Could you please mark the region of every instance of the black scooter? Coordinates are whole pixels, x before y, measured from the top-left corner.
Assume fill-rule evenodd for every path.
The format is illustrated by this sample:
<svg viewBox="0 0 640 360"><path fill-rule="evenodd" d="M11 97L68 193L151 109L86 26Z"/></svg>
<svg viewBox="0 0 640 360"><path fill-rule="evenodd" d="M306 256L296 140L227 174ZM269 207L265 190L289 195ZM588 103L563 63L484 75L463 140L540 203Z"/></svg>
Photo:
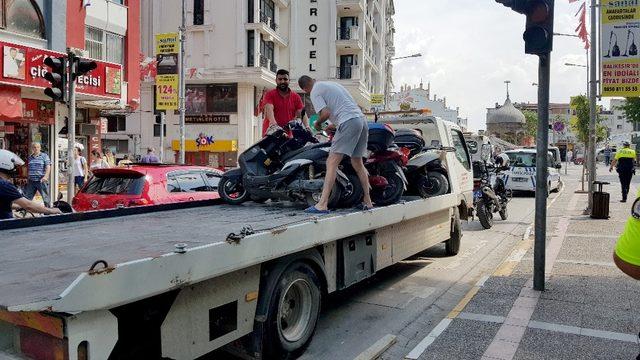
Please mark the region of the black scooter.
<svg viewBox="0 0 640 360"><path fill-rule="evenodd" d="M507 205L511 197L511 192L505 188L505 184L500 172L509 168L502 166L494 166L493 164L482 161L476 161L473 163L474 173L474 207L478 218L483 228L490 229L493 225L494 213L498 213L503 221L508 218L508 209ZM495 173L495 181L491 183L492 173Z"/></svg>
<svg viewBox="0 0 640 360"><path fill-rule="evenodd" d="M329 150L317 141L309 131L304 128L300 121L292 121L283 129L276 130L242 153L239 158L239 168L233 169L224 173L219 184L219 194L228 204L239 204L249 200L263 202L269 199L275 199L306 202L308 206L314 205L319 201L324 183L324 170ZM339 172L329 200L329 208L338 208L342 189L350 182L343 173ZM308 143L316 143L312 145L304 146ZM287 134L287 129L291 134Z"/></svg>

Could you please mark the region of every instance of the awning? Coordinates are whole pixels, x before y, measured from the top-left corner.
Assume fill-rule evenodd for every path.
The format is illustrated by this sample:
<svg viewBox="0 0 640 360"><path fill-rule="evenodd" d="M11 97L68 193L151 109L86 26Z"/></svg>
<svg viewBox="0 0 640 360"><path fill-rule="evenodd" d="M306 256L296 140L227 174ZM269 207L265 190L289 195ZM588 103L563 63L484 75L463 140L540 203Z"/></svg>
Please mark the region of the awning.
<svg viewBox="0 0 640 360"><path fill-rule="evenodd" d="M0 85L0 121L11 121L21 119L23 115L22 109L21 92L21 87L12 86Z"/></svg>
<svg viewBox="0 0 640 360"><path fill-rule="evenodd" d="M216 140L213 142L206 145L202 145L198 146L197 140L185 140L185 152L230 152L237 151L237 140ZM180 140L172 140L172 150L176 151L180 150Z"/></svg>

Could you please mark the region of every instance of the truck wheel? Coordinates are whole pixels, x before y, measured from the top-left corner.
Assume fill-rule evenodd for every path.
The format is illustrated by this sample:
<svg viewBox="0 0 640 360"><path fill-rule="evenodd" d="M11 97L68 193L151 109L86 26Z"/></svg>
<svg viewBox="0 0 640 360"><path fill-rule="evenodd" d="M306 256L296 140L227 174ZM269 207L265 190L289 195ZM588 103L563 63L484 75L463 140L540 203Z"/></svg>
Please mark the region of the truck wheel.
<svg viewBox="0 0 640 360"><path fill-rule="evenodd" d="M440 172L434 171L428 171L426 177L421 178L418 188L419 195L424 198L428 198L445 194L449 191L449 182L446 176Z"/></svg>
<svg viewBox="0 0 640 360"><path fill-rule="evenodd" d="M267 321L267 330L264 353L264 359L285 359L297 357L308 345L315 330L320 311L322 294L320 281L314 270L305 263L297 262L287 268L280 277L277 284L270 303Z"/></svg>
<svg viewBox="0 0 640 360"><path fill-rule="evenodd" d="M479 200L476 206L477 215L479 220L484 229L489 229L492 227L493 223L493 216L492 212L488 209L486 203L485 205L485 200L481 199L482 200Z"/></svg>
<svg viewBox="0 0 640 360"><path fill-rule="evenodd" d="M249 200L249 195L242 183L241 179L234 179L227 177L223 176L219 183L218 190L220 197L226 202L233 205L237 205Z"/></svg>
<svg viewBox="0 0 640 360"><path fill-rule="evenodd" d="M459 212L458 208L455 208L451 226L450 239L445 242L445 252L447 256L453 256L458 254L460 247L461 243L462 233Z"/></svg>

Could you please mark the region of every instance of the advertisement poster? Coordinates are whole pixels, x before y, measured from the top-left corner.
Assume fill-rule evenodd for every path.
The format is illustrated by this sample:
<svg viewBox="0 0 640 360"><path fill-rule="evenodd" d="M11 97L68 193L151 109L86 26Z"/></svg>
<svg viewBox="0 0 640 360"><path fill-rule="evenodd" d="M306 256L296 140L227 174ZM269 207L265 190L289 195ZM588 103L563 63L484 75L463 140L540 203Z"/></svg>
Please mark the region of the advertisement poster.
<svg viewBox="0 0 640 360"><path fill-rule="evenodd" d="M601 80L601 93L603 97L631 97L640 96L640 57L638 53L638 44L640 33L640 6L638 1L605 0L601 0L601 63L602 69Z"/></svg>
<svg viewBox="0 0 640 360"><path fill-rule="evenodd" d="M180 52L179 33L164 33L155 35L156 45L156 65L157 69L156 84L156 110L178 110L179 101L178 52Z"/></svg>

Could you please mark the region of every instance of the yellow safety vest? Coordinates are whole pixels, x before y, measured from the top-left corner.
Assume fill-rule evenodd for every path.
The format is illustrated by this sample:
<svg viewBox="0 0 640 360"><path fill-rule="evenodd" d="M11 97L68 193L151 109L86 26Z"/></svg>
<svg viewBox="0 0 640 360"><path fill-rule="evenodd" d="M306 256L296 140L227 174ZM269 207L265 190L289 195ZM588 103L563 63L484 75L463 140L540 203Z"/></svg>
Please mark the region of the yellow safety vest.
<svg viewBox="0 0 640 360"><path fill-rule="evenodd" d="M624 148L616 152L615 159L626 158L630 158L634 159L636 158L636 154L635 150L628 148Z"/></svg>
<svg viewBox="0 0 640 360"><path fill-rule="evenodd" d="M625 228L616 245L615 250L616 255L625 262L638 266L640 266L640 220L633 217L630 217L627 222ZM640 197L640 192L639 190L637 197Z"/></svg>

